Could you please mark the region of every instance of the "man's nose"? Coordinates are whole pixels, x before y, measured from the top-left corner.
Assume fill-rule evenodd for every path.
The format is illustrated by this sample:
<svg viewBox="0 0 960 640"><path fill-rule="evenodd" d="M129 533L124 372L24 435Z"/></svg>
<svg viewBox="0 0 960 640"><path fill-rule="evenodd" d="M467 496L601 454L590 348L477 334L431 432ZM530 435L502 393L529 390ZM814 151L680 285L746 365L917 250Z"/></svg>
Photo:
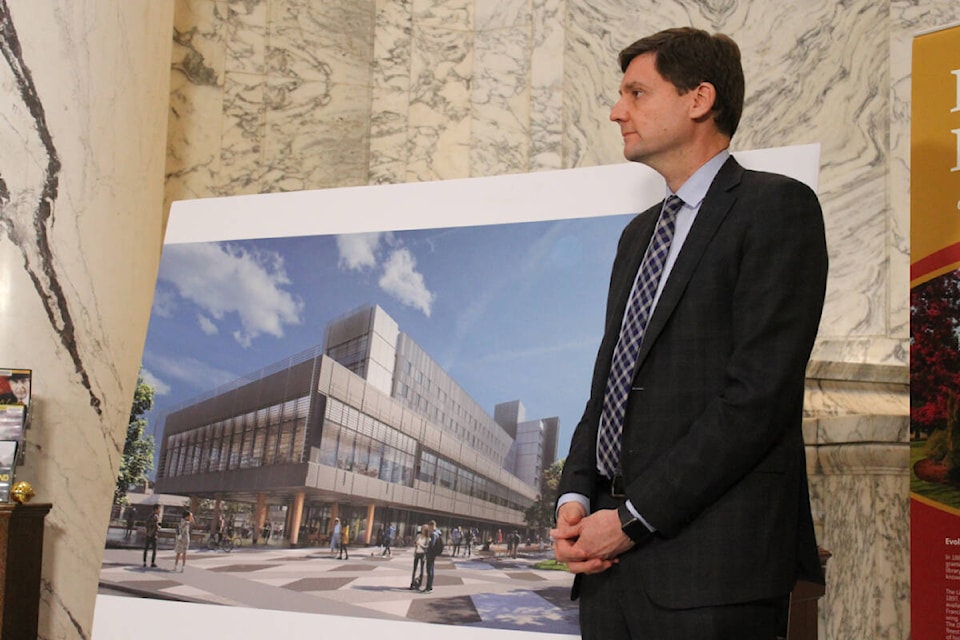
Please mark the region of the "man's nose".
<svg viewBox="0 0 960 640"><path fill-rule="evenodd" d="M610 112L609 119L614 122L619 122L624 120L622 102L622 98L619 98L613 105Z"/></svg>

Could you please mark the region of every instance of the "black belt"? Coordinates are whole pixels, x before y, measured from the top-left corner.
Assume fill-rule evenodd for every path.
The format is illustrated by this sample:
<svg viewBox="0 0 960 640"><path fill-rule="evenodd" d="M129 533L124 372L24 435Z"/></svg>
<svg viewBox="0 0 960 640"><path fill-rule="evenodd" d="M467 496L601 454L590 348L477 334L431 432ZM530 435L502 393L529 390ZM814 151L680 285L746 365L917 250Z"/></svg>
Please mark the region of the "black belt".
<svg viewBox="0 0 960 640"><path fill-rule="evenodd" d="M622 474L616 474L611 478L601 475L598 476L597 485L599 494L607 494L613 498L622 498L626 497L625 490L625 482Z"/></svg>

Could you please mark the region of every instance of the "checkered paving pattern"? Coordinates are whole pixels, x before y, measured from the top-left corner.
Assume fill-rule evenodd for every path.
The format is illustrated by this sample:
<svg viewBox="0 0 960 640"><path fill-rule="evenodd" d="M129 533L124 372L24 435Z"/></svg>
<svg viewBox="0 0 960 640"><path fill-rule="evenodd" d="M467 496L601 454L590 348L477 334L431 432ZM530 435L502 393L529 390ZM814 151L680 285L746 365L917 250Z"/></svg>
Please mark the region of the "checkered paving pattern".
<svg viewBox="0 0 960 640"><path fill-rule="evenodd" d="M351 550L350 560L339 560L324 550L306 549L244 548L229 553L191 549L185 572L173 572L173 552L158 552L158 570L141 567L139 550L107 548L101 572L101 592L226 605L398 620L403 619L439 624L579 634L576 604L568 599L573 576L566 572L535 569L536 562L549 557L549 552L516 558L438 558L432 594L409 590L412 567L412 552L398 548L392 557L383 558L362 548Z"/></svg>

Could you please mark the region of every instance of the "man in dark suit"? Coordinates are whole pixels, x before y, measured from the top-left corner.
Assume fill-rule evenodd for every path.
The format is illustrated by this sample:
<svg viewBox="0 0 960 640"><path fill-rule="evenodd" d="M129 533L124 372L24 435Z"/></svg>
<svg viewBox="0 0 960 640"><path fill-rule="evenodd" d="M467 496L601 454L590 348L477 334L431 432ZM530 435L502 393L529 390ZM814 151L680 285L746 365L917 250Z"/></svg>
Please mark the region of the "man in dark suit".
<svg viewBox="0 0 960 640"><path fill-rule="evenodd" d="M805 369L819 327L828 264L822 215L816 195L806 186L787 177L744 170L727 151L742 112L744 83L738 46L726 36L681 27L638 40L619 54L623 78L610 118L620 126L626 159L650 166L664 177L672 204L660 204L632 219L621 236L610 282L604 332L596 361L589 400L574 433L559 488L554 554L576 574L574 597L580 596L580 627L586 640L657 639L773 640L783 629L788 595L798 577L822 581L810 510L801 425ZM648 287L653 301L644 312L634 312L633 290ZM648 267L647 245L667 256L659 268ZM621 331L645 313L648 319L640 330ZM651 285L645 272L660 270ZM637 345L622 365L631 340ZM625 372L618 388L617 367Z"/></svg>

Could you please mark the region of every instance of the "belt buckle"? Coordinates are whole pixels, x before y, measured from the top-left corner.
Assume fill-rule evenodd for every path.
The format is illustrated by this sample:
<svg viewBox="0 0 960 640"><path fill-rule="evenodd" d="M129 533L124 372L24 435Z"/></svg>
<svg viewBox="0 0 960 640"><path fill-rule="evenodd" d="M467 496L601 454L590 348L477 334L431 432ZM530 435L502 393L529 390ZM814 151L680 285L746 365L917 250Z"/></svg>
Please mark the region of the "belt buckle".
<svg viewBox="0 0 960 640"><path fill-rule="evenodd" d="M621 498L625 497L624 477L620 474L615 474L610 480L610 495L614 498Z"/></svg>

